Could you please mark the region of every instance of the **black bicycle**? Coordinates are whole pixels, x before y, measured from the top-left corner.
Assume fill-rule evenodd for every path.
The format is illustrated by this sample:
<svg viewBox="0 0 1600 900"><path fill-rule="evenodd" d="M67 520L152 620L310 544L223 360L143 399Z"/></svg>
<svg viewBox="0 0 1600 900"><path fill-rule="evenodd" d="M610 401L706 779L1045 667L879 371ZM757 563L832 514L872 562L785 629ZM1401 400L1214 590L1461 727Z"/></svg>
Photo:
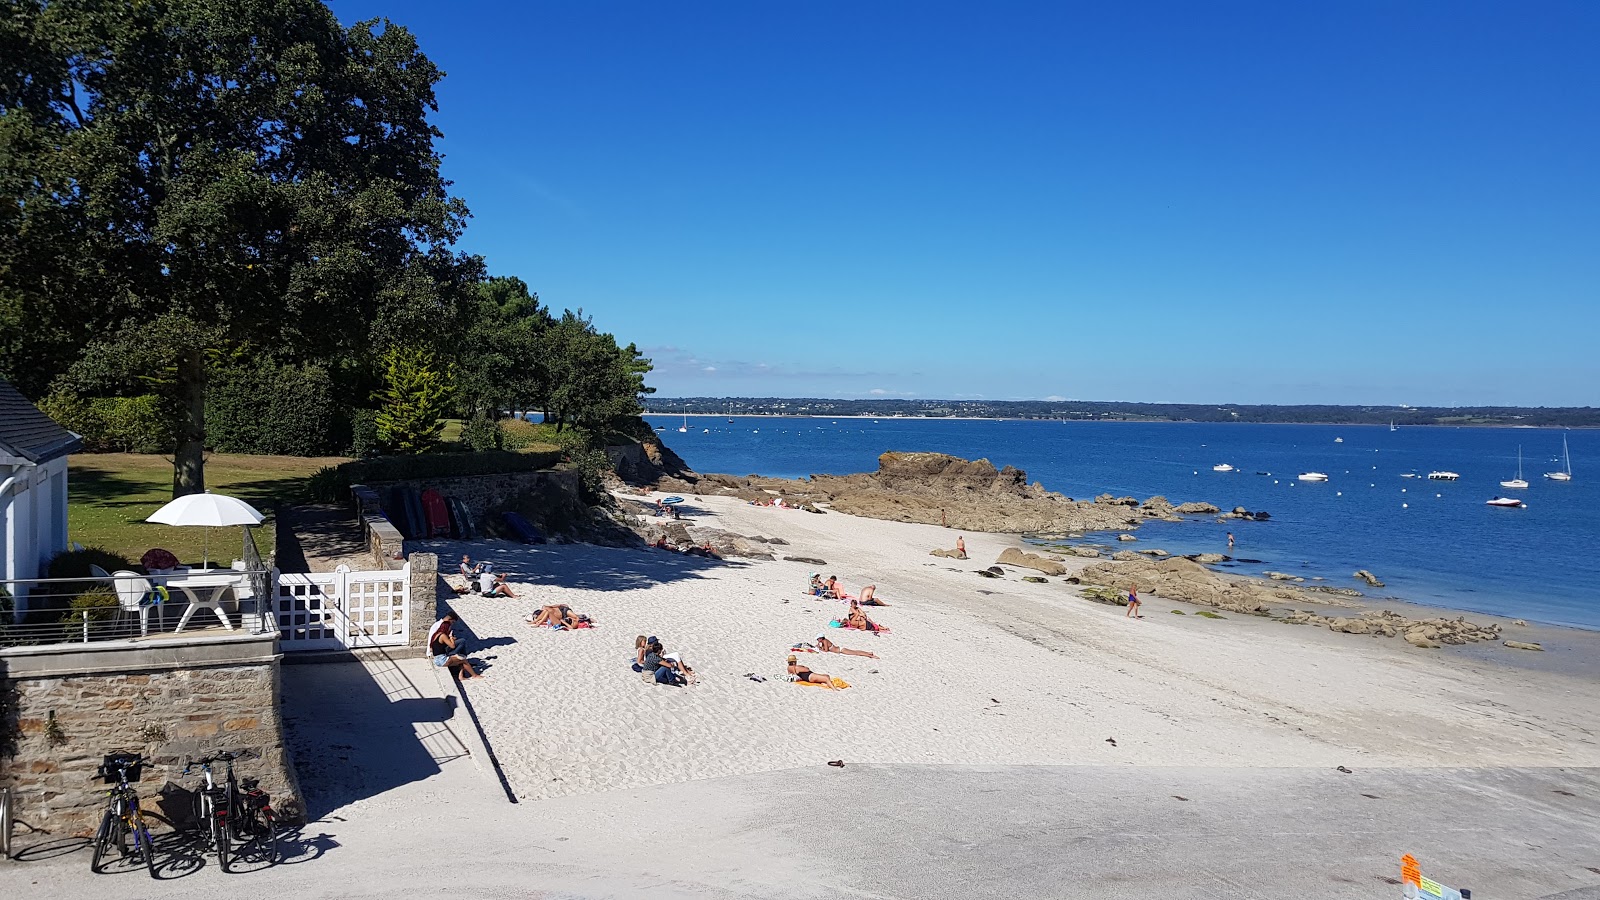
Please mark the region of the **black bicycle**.
<svg viewBox="0 0 1600 900"><path fill-rule="evenodd" d="M152 878L157 878L152 839L144 818L137 793L129 784L139 782L142 766L150 764L148 759L133 753L116 753L105 756L97 771L102 782L112 785L108 792L108 806L103 816L96 835L90 869L97 874L103 873L106 863L114 850L118 860L136 856L142 860Z"/></svg>
<svg viewBox="0 0 1600 900"><path fill-rule="evenodd" d="M194 766L200 766L206 784L199 793L199 821L205 839L216 855L221 869L227 873L235 861L245 856L273 865L281 858L279 843L280 825L270 803L270 795L260 789L257 778L236 779L233 762L246 757L244 753L220 752L186 764L183 774L189 774ZM217 763L224 763L225 769L220 785L212 767Z"/></svg>

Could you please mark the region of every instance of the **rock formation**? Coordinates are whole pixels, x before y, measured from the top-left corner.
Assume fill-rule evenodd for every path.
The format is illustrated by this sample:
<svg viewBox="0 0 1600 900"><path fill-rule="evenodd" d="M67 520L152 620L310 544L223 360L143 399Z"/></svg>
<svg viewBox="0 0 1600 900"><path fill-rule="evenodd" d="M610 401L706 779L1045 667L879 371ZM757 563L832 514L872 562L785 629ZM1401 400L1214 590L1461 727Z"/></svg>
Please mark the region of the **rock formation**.
<svg viewBox="0 0 1600 900"><path fill-rule="evenodd" d="M1007 548L1000 555L996 563L1003 565L1008 565L1034 569L1046 575L1064 575L1068 569L1062 563L1050 560L1037 554L1027 553L1017 548Z"/></svg>
<svg viewBox="0 0 1600 900"><path fill-rule="evenodd" d="M1362 580L1371 587L1380 588L1385 586L1384 582L1378 579L1374 574L1367 570L1363 569L1354 573L1353 577Z"/></svg>

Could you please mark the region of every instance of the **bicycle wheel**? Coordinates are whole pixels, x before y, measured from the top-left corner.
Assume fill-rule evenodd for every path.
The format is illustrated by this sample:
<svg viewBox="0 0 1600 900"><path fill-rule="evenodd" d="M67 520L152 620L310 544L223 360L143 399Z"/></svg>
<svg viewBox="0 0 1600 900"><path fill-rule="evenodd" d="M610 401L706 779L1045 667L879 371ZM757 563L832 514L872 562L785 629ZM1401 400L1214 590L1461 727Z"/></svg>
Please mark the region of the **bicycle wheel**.
<svg viewBox="0 0 1600 900"><path fill-rule="evenodd" d="M226 822L225 813L214 811L210 819L211 838L222 872L228 872L230 865L230 839L228 826Z"/></svg>
<svg viewBox="0 0 1600 900"><path fill-rule="evenodd" d="M274 865L281 860L281 848L279 844L279 834L280 828L274 812L269 808L259 810L255 823L257 828L256 837L262 860L269 865Z"/></svg>
<svg viewBox="0 0 1600 900"><path fill-rule="evenodd" d="M116 840L115 832L121 829L121 820L112 809L108 808L104 814L96 834L91 862L91 872L98 874L103 872L105 860Z"/></svg>
<svg viewBox="0 0 1600 900"><path fill-rule="evenodd" d="M133 838L140 856L150 875L154 879L158 878L153 849L153 840L146 823L140 813L134 817Z"/></svg>

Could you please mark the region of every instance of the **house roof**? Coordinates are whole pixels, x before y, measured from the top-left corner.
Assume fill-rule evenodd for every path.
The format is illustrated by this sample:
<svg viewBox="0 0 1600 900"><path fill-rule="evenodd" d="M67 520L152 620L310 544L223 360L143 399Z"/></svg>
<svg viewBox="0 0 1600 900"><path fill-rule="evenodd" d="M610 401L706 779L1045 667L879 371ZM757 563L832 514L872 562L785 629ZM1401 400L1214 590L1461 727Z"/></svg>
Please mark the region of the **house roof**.
<svg viewBox="0 0 1600 900"><path fill-rule="evenodd" d="M38 464L69 454L81 448L80 439L40 411L8 382L0 378L0 455L7 455Z"/></svg>

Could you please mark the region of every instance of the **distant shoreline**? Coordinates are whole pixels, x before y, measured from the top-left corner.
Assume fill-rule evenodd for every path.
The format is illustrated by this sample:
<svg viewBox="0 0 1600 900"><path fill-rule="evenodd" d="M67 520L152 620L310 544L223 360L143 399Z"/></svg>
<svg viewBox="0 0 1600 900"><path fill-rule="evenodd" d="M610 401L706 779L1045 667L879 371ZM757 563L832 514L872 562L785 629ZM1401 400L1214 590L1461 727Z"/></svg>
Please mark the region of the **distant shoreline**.
<svg viewBox="0 0 1600 900"><path fill-rule="evenodd" d="M1275 425L1388 429L1388 424L1364 422L1360 423L1324 421L1260 421L1238 422L1206 421L1187 419L1131 418L1110 417L1093 419L1037 417L888 415L788 413L743 413L667 412L645 411L643 417L677 417L723 419L832 419L915 421L992 421L1015 422L1057 422L1068 425L1105 424L1241 425ZM1415 428L1445 429L1452 428L1471 428L1519 430L1548 430L1555 431L1600 429L1600 425L1523 425L1499 423L1430 423L1397 424L1396 430Z"/></svg>

